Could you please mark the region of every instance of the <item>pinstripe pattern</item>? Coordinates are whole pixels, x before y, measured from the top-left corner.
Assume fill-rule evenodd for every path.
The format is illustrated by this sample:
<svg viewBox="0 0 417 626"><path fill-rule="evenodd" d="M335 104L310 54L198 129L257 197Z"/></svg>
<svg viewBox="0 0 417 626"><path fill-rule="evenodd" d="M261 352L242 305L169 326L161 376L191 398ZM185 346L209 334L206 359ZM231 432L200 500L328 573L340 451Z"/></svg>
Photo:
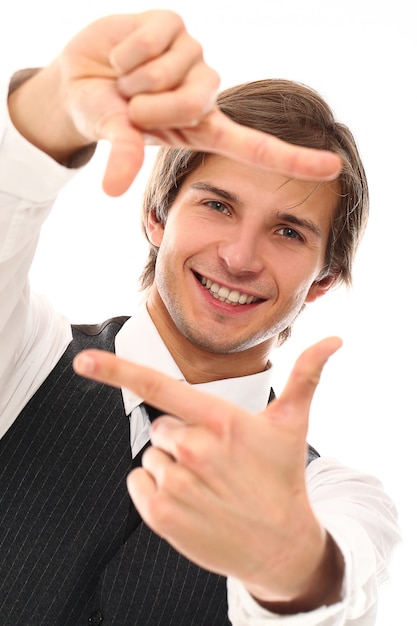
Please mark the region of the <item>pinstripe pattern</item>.
<svg viewBox="0 0 417 626"><path fill-rule="evenodd" d="M114 350L114 337L121 323L114 320L90 332L98 333L93 336L74 328L74 340L56 367L0 442L0 626L62 626L75 626L92 623L120 626L175 626L220 626L228 624L225 579L202 570L181 556L142 523L125 544L123 540L129 505L125 481L131 462L128 421L125 416L120 391L79 377L72 371L72 358L85 346ZM94 615L103 621L89 621L89 616Z"/></svg>

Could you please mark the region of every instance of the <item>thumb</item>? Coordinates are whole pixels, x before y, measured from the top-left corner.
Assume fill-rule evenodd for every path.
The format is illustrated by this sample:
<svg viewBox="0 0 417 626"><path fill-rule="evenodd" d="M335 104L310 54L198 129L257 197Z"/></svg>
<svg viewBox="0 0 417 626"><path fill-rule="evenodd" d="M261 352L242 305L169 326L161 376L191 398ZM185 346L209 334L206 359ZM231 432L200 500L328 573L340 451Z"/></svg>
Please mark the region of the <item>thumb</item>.
<svg viewBox="0 0 417 626"><path fill-rule="evenodd" d="M143 164L144 158L144 139L143 135L132 127L123 115L116 115L111 117L103 123L100 130L100 134L103 139L109 141L111 146L102 185L104 192L111 196L118 196L124 193L130 187Z"/></svg>
<svg viewBox="0 0 417 626"><path fill-rule="evenodd" d="M279 415L280 422L288 422L298 430L302 428L307 435L309 413L313 397L321 376L322 371L327 361L342 345L342 340L337 337L328 337L310 347L299 356L292 370L288 380L279 398L268 406L267 411L271 416Z"/></svg>

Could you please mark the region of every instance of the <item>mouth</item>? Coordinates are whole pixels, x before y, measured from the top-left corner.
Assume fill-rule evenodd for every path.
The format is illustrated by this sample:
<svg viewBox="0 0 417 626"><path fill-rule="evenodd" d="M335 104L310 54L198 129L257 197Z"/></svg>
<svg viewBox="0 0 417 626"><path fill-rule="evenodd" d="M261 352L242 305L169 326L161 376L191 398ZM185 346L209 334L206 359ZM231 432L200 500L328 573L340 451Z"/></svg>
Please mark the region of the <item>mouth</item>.
<svg viewBox="0 0 417 626"><path fill-rule="evenodd" d="M231 289L214 281L197 273L196 276L202 286L206 288L214 298L220 301L233 306L241 306L261 302L264 300L257 297L240 291L236 289Z"/></svg>

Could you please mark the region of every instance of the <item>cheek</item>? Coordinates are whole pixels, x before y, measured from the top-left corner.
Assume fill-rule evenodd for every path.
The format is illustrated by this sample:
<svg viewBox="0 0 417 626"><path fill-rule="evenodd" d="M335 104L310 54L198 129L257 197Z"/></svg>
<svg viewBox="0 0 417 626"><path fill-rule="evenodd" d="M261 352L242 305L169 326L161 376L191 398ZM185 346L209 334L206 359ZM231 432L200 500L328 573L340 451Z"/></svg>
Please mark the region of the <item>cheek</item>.
<svg viewBox="0 0 417 626"><path fill-rule="evenodd" d="M316 266L312 267L311 259L307 259L301 254L295 254L282 254L269 257L274 259L274 263L269 265L270 271L274 277L279 287L280 291L284 291L292 295L294 299L303 298L307 293L315 279L317 274Z"/></svg>
<svg viewBox="0 0 417 626"><path fill-rule="evenodd" d="M192 243L195 237L191 236L187 237L180 233L175 233L171 230L165 232L158 251L157 260L157 270L160 272L172 275L181 268L193 253Z"/></svg>
<svg viewBox="0 0 417 626"><path fill-rule="evenodd" d="M182 262L208 248L211 241L209 232L200 224L195 225L186 223L182 227L178 224L172 226L167 224L163 236L160 247L160 251L168 258Z"/></svg>

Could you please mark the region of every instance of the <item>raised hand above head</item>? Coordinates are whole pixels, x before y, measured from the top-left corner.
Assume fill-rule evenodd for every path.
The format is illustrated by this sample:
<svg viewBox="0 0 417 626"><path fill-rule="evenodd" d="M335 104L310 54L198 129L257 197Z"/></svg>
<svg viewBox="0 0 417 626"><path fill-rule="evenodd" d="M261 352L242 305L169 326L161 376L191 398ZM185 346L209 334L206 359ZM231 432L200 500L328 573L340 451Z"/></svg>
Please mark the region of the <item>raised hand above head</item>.
<svg viewBox="0 0 417 626"><path fill-rule="evenodd" d="M143 164L145 142L185 146L204 151L215 152L234 159L259 166L275 169L288 176L312 179L332 179L338 175L341 165L339 157L332 153L291 145L258 131L238 125L217 109L215 103L219 81L217 73L205 63L201 46L186 30L183 20L172 11L157 10L136 14L124 14L105 17L90 24L72 39L53 62L21 86L10 97L10 113L15 126L30 141L61 162L86 145L107 139L112 145L103 182L104 190L111 195L119 195L128 189Z"/></svg>

